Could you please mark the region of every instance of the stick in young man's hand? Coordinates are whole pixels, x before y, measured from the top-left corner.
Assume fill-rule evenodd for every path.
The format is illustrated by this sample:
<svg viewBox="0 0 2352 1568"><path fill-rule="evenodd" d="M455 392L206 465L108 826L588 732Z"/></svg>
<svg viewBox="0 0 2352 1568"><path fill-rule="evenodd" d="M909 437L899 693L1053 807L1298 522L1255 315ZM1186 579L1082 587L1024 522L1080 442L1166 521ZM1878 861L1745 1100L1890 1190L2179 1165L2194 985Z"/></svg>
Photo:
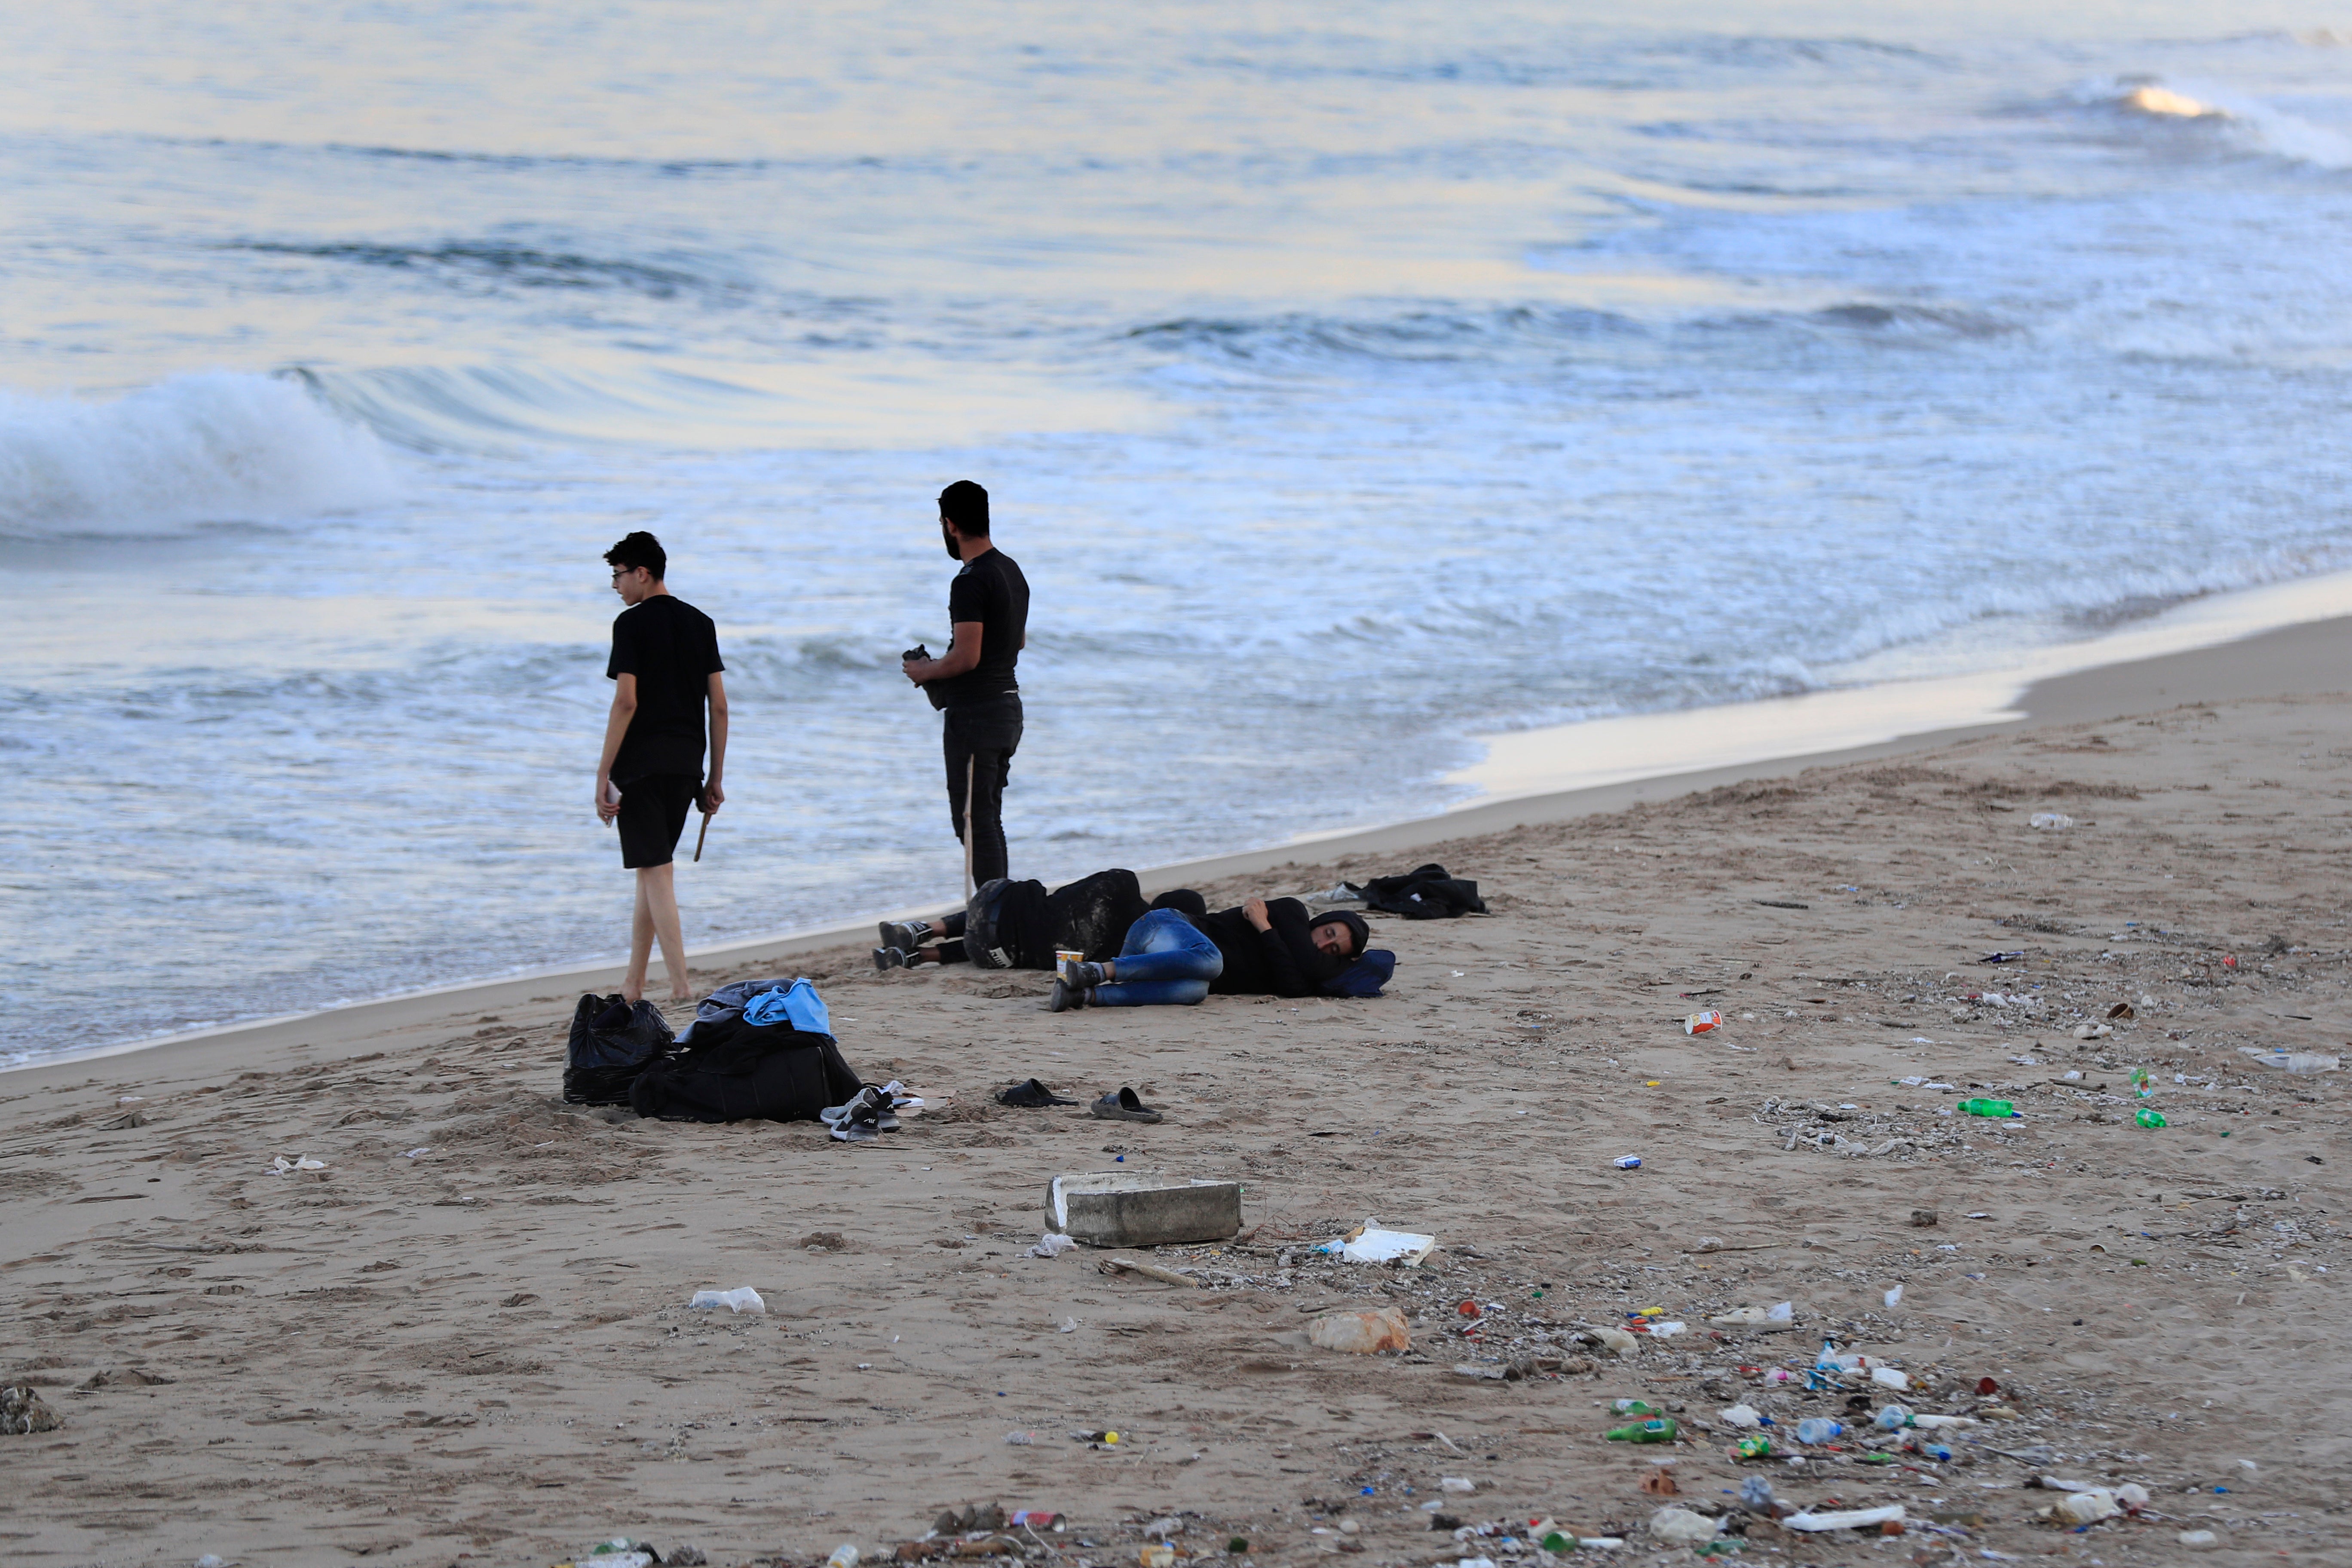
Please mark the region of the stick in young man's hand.
<svg viewBox="0 0 2352 1568"><path fill-rule="evenodd" d="M692 858L693 862L698 863L712 816L724 798L723 792L716 784L707 784L698 795L696 803L703 816Z"/></svg>

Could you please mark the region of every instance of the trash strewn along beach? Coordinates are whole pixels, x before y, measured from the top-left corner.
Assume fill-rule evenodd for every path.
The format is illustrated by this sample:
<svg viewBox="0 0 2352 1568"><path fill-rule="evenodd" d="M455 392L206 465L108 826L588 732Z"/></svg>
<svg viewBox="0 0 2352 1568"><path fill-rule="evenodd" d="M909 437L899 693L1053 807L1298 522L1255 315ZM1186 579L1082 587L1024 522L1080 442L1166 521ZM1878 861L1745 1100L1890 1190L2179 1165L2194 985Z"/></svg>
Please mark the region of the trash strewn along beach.
<svg viewBox="0 0 2352 1568"><path fill-rule="evenodd" d="M2207 1547L2304 1557L2331 1543L2345 1395L2325 1371L2343 1336L2347 945L2340 894L2352 699L2216 702L1975 740L1454 842L1330 858L1207 889L1212 898L1336 888L1433 858L1477 881L1489 914L1373 924L1401 961L1386 995L1048 1014L1042 973L875 970L857 949L803 963L858 1074L903 1084L898 1129L845 1143L822 1122L668 1123L561 1099L571 994L391 1030L341 1014L285 1047L217 1039L0 1077L0 1288L17 1550L58 1561L723 1563L984 1558L1037 1565L1515 1563L1675 1552L1798 1563L2070 1558L2160 1563ZM1066 1189L1069 1224L1107 1224L1067 1196L1239 1186L1238 1230L1164 1247L1045 1244L1054 1178L1125 1174ZM1163 1115L1155 1125L1100 1121L1087 1102L1129 1085ZM1034 1078L1068 1104L1000 1104L995 1092Z"/></svg>

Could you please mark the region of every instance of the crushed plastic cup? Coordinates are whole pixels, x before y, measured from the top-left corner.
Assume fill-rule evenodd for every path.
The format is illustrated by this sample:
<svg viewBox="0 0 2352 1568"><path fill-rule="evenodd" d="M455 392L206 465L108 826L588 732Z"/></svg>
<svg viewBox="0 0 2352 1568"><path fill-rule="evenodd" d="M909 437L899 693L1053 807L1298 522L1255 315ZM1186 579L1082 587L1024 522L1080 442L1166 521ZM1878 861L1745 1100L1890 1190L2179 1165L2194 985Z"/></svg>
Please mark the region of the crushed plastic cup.
<svg viewBox="0 0 2352 1568"><path fill-rule="evenodd" d="M1066 1234L1053 1232L1045 1232L1039 1242L1027 1250L1024 1256L1046 1258L1055 1258L1078 1245L1075 1239Z"/></svg>
<svg viewBox="0 0 2352 1568"><path fill-rule="evenodd" d="M723 1306L737 1313L748 1312L764 1314L766 1310L764 1300L754 1289L747 1286L730 1290L705 1289L695 1292L688 1303L689 1310L712 1310Z"/></svg>
<svg viewBox="0 0 2352 1568"><path fill-rule="evenodd" d="M1475 1492L1475 1483L1467 1478L1449 1477L1441 1477L1441 1488L1444 1492L1466 1494Z"/></svg>
<svg viewBox="0 0 2352 1568"><path fill-rule="evenodd" d="M1725 1022L1725 1016L1719 1009L1706 1009L1688 1016L1684 1021L1685 1035L1696 1036L1713 1032L1722 1027Z"/></svg>
<svg viewBox="0 0 2352 1568"><path fill-rule="evenodd" d="M1718 1419L1727 1426L1741 1429L1755 1429L1761 1425L1761 1413L1743 1402L1719 1411Z"/></svg>
<svg viewBox="0 0 2352 1568"><path fill-rule="evenodd" d="M1889 1309L1893 1309L1899 1304L1904 1293L1904 1286L1897 1284L1885 1291L1883 1298L1885 1306Z"/></svg>
<svg viewBox="0 0 2352 1568"><path fill-rule="evenodd" d="M303 1153L290 1162L281 1155L275 1157L271 1168L272 1173L285 1173L321 1170L326 1169L324 1161L315 1160Z"/></svg>
<svg viewBox="0 0 2352 1568"><path fill-rule="evenodd" d="M1880 1366L1872 1368L1870 1373L1872 1382L1875 1384L1899 1392L1908 1392L1909 1381L1906 1373L1895 1368Z"/></svg>
<svg viewBox="0 0 2352 1568"><path fill-rule="evenodd" d="M2056 812L2042 812L2032 814L2029 818L2029 827L2043 831L2063 831L2074 826L2074 819L2066 814Z"/></svg>
<svg viewBox="0 0 2352 1568"><path fill-rule="evenodd" d="M1669 1506L1657 1510L1649 1522L1648 1530L1654 1538L1671 1544L1688 1545L1710 1540L1716 1535L1718 1526L1717 1521L1678 1506Z"/></svg>

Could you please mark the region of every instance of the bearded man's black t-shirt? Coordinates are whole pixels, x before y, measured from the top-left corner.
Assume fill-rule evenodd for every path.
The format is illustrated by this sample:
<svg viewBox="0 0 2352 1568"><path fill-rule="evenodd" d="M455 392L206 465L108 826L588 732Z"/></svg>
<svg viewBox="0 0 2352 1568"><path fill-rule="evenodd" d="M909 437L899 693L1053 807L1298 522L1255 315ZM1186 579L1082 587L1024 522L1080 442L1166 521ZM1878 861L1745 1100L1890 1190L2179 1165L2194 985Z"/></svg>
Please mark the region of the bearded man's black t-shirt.
<svg viewBox="0 0 2352 1568"><path fill-rule="evenodd" d="M950 586L950 623L980 623L982 628L980 660L975 668L961 675L926 684L928 691L948 705L979 702L1017 691L1016 663L1024 640L1030 589L1016 563L993 547L965 564Z"/></svg>
<svg viewBox="0 0 2352 1568"><path fill-rule="evenodd" d="M614 764L611 777L619 784L654 774L701 774L706 741L705 707L709 675L723 670L711 619L680 599L666 594L650 597L622 612L614 624L607 679L635 675L637 704Z"/></svg>

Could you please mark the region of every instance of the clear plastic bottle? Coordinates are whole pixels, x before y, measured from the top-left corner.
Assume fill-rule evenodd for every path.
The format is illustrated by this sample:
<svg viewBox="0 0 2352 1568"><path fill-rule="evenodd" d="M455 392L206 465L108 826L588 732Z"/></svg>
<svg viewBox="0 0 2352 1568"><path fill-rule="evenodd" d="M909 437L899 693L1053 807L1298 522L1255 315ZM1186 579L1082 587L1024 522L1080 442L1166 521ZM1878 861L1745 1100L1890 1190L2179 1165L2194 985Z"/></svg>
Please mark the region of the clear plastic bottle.
<svg viewBox="0 0 2352 1568"><path fill-rule="evenodd" d="M837 1546L827 1560L827 1568L856 1568L860 1557L859 1548L854 1543L845 1542Z"/></svg>
<svg viewBox="0 0 2352 1568"><path fill-rule="evenodd" d="M1811 1446L1829 1443L1843 1434L1844 1428L1840 1423L1822 1417L1810 1417L1799 1422L1795 1433L1799 1441Z"/></svg>
<svg viewBox="0 0 2352 1568"><path fill-rule="evenodd" d="M1621 1398L1612 1402L1610 1407L1613 1414L1647 1417L1664 1415L1663 1409L1644 1400L1631 1398Z"/></svg>
<svg viewBox="0 0 2352 1568"><path fill-rule="evenodd" d="M1912 1415L1908 1409L1899 1405L1890 1405L1879 1410L1874 1418L1874 1424L1882 1429L1890 1431L1900 1430L1911 1424Z"/></svg>

